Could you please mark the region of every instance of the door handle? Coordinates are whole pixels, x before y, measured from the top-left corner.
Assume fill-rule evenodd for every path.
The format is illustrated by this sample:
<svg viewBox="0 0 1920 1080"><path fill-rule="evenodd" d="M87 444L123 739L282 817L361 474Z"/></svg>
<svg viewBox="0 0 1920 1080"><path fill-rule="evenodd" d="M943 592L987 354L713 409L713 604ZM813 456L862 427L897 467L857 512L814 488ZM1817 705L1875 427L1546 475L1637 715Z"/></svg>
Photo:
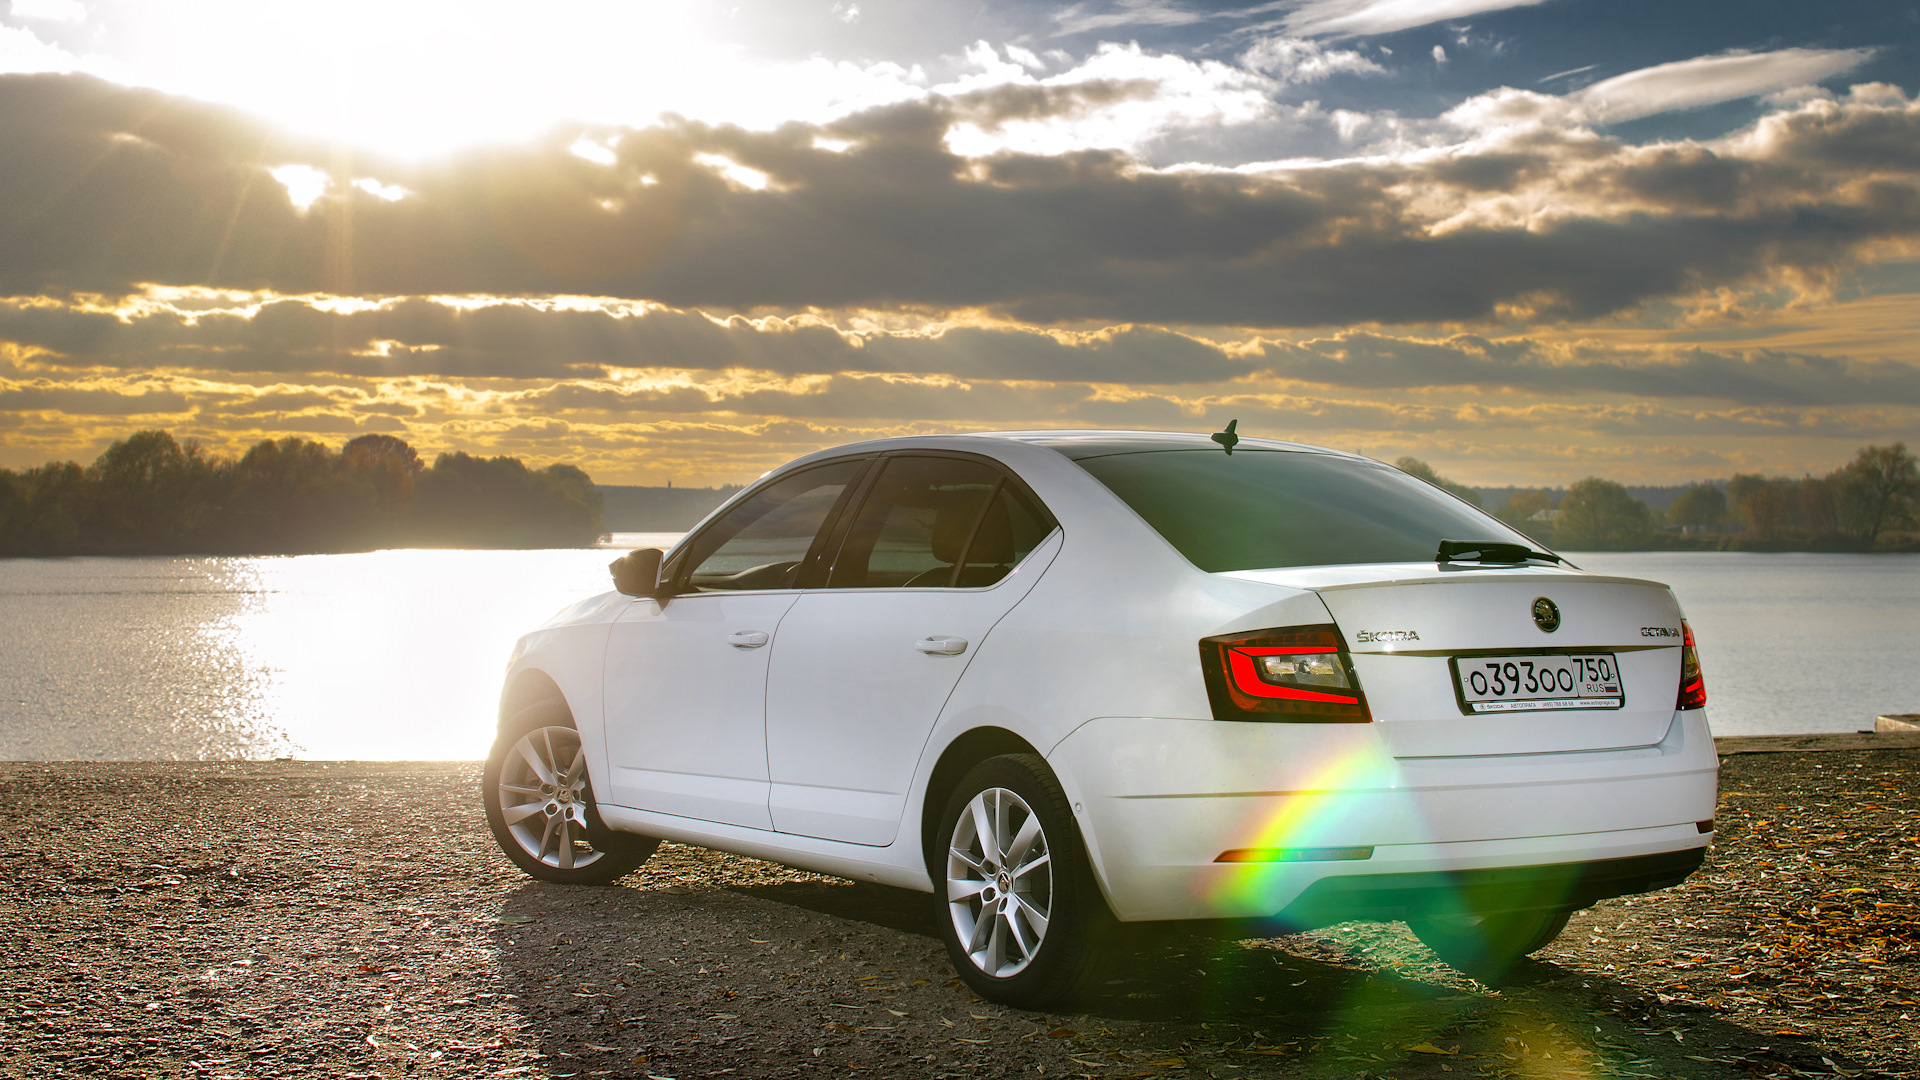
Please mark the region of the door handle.
<svg viewBox="0 0 1920 1080"><path fill-rule="evenodd" d="M915 648L924 653L935 655L958 655L963 653L968 645L967 639L951 636L931 636L915 642Z"/></svg>
<svg viewBox="0 0 1920 1080"><path fill-rule="evenodd" d="M760 631L738 631L729 635L726 642L739 649L758 648L767 644L770 638L768 633Z"/></svg>

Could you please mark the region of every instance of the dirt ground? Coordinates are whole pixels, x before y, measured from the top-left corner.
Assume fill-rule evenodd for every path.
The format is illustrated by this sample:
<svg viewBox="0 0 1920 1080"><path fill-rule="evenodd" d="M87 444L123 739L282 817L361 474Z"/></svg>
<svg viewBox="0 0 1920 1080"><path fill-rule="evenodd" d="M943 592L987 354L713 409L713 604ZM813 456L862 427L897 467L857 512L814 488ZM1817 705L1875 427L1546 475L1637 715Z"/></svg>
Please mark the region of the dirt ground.
<svg viewBox="0 0 1920 1080"><path fill-rule="evenodd" d="M0 764L0 1078L82 1075L416 1077L794 1077L864 1072L887 1077L1604 1077L1920 1077L1920 749L1738 755L1724 759L1718 841L1705 869L1679 889L1600 904L1499 986L1482 985L1444 968L1398 924L1355 924L1275 940L1231 943L1173 936L1125 956L1116 979L1070 1014L1032 1014L981 1003L960 986L935 935L931 899L672 844L615 888L554 887L524 878L496 853L477 807L478 765L323 763Z"/></svg>

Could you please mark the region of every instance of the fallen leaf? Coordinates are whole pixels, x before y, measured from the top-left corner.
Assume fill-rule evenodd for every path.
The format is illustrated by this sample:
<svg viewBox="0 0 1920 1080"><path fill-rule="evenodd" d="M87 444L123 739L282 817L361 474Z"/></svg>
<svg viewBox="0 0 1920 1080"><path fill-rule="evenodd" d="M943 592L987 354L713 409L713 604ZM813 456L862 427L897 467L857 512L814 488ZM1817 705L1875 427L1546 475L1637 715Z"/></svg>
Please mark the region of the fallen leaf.
<svg viewBox="0 0 1920 1080"><path fill-rule="evenodd" d="M1423 1042L1405 1047L1406 1050L1419 1053L1441 1055L1456 1055L1460 1053L1460 1048L1444 1049L1436 1046L1429 1042Z"/></svg>

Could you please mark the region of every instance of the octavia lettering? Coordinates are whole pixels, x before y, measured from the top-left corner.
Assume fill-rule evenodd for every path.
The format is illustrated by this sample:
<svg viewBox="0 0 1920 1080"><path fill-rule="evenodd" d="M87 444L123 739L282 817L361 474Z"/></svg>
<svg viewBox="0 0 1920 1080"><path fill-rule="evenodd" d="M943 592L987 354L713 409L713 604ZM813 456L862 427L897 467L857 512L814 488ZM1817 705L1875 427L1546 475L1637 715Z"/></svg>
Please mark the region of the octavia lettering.
<svg viewBox="0 0 1920 1080"><path fill-rule="evenodd" d="M1381 631L1360 631L1357 636L1357 642L1362 643L1420 641L1417 631L1409 630L1383 630Z"/></svg>
<svg viewBox="0 0 1920 1080"><path fill-rule="evenodd" d="M1682 637L1682 631L1678 628L1656 627L1643 627L1639 629L1642 637L1678 638Z"/></svg>

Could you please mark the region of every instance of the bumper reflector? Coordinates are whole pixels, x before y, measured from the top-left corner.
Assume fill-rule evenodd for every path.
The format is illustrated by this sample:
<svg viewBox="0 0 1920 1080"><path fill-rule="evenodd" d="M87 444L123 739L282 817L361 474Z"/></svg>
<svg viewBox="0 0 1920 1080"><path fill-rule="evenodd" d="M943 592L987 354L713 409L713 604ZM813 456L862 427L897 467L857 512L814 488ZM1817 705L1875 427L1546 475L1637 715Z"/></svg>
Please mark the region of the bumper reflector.
<svg viewBox="0 0 1920 1080"><path fill-rule="evenodd" d="M1287 849L1264 848L1231 849L1221 853L1216 859L1217 863L1370 860L1374 850L1373 846L1358 847Z"/></svg>

